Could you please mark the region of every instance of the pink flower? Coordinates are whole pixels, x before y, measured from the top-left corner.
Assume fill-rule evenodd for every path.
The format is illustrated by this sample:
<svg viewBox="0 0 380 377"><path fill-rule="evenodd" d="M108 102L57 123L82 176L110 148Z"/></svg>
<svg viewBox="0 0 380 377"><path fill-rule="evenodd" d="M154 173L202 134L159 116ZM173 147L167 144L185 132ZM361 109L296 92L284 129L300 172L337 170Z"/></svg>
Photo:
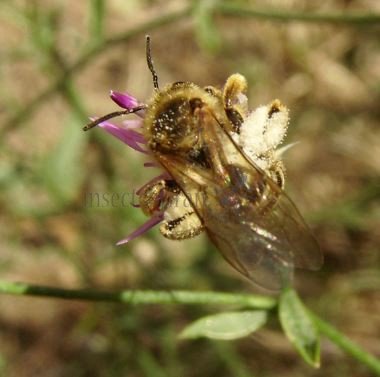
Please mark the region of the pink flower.
<svg viewBox="0 0 380 377"><path fill-rule="evenodd" d="M136 114L140 119L124 120L121 126L116 125L106 120L100 122L96 125L115 137L130 147L139 152L149 155L150 153L148 149L144 148L146 141L141 131L143 126L143 119L145 116L145 105L141 103L135 98L127 93L123 93L115 92L111 90L110 93L111 98L117 105L126 110L125 115L130 111ZM117 245L121 245L129 242L147 231L159 223L163 220L163 213L159 212L150 217L145 223L126 237L118 242ZM169 177L168 173L163 173L148 182L137 191L138 196L146 186L161 179ZM155 161L150 161L143 164L146 167L160 167ZM115 114L114 116L120 115L124 112L116 112L109 115ZM142 107L137 111L132 111L138 107ZM96 118L91 118L92 122L96 122ZM106 116L106 119L111 118Z"/></svg>

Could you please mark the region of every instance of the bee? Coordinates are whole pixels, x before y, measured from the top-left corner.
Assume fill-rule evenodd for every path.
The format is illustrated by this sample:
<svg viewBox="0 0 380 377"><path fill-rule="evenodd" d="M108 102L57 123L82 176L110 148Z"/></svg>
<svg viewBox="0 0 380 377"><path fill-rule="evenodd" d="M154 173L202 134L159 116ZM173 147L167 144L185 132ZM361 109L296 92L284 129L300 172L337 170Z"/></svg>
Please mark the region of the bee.
<svg viewBox="0 0 380 377"><path fill-rule="evenodd" d="M233 74L228 78L222 90L209 86L203 88L191 82L176 82L159 89L158 80L151 57L149 38L147 38L147 63L152 74L155 91L145 110L143 133L149 149L156 160L168 174L167 178L146 185L140 194L140 206L148 216L160 212L164 214L160 230L165 237L174 240L183 240L205 232L226 260L241 274L258 285L271 290L278 290L291 282L295 268L318 269L322 264L323 258L317 242L294 204L284 191L285 169L280 157L285 148L277 149L285 135L288 123L288 109L277 100L252 112L248 112L247 97L247 81L241 74Z"/></svg>

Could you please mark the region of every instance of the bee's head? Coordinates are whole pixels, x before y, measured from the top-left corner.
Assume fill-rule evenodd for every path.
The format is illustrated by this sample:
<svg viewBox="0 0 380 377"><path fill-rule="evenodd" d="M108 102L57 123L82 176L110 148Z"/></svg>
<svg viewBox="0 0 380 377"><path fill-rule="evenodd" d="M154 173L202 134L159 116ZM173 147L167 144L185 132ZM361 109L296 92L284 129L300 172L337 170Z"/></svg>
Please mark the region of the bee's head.
<svg viewBox="0 0 380 377"><path fill-rule="evenodd" d="M163 90L159 90L158 79L151 56L150 45L150 39L147 35L146 54L148 67L152 74L153 84L155 91L154 95L146 111L146 116L144 122L145 137L151 150L155 152L168 154L173 153L183 153L185 154L200 146L201 141L199 140L200 130L204 123L200 118L201 109L205 107L216 110L222 103L222 93L211 87L207 87L203 89L192 83L188 82L176 82L166 86Z"/></svg>
<svg viewBox="0 0 380 377"><path fill-rule="evenodd" d="M145 121L145 135L151 149L162 153L179 152L186 152L193 148L199 141L199 133L202 123L199 119L199 110L206 106L210 106L215 100L209 93L192 83L178 82L168 86L161 91L156 92L150 105L147 110Z"/></svg>

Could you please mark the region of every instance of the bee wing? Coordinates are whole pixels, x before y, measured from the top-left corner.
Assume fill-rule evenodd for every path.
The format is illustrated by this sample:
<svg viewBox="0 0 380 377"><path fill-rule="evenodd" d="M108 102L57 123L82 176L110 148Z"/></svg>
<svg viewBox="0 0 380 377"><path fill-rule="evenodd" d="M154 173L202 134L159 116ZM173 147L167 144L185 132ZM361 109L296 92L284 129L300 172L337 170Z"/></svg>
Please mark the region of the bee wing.
<svg viewBox="0 0 380 377"><path fill-rule="evenodd" d="M223 203L224 198L220 193L220 186L201 171L194 172L198 169L185 169L182 159L162 157L161 162L176 181L190 201L198 216L203 222L204 228L218 250L231 265L244 276L261 286L276 291L293 279L293 261L289 250L284 248L281 241L265 234L265 229L257 226L253 221L249 222L246 217L241 217L233 210ZM204 197L200 202L194 198ZM251 213L250 219L255 218L254 213Z"/></svg>
<svg viewBox="0 0 380 377"><path fill-rule="evenodd" d="M159 160L169 172L191 202L196 212L203 222L208 234L224 257L235 269L254 282L266 288L277 290L288 284L292 278L294 267L318 269L322 263L322 255L317 243L294 204L288 197L265 173L246 157L222 126L223 121L218 120L210 108L204 108L200 117L202 124L200 138L207 147L209 170L190 164L184 156L160 156ZM265 188L275 201L268 211L260 201L260 197L241 206L240 198L244 196L244 181L235 176L232 167L245 172L250 181ZM195 201L196 193L202 193L203 201Z"/></svg>
<svg viewBox="0 0 380 377"><path fill-rule="evenodd" d="M293 278L294 265L289 250L285 250L282 246L280 241L265 235L266 230L257 228L254 224L245 223L243 222L239 225L228 223L222 228L215 223L209 221L210 225L207 229L209 235L226 260L242 274L257 284L265 288L272 290L278 290L290 283ZM229 217L224 221L232 221Z"/></svg>
<svg viewBox="0 0 380 377"><path fill-rule="evenodd" d="M253 220L256 226L264 229L268 229L271 235L282 241L281 244L284 248L288 248L291 252L292 259L295 267L313 270L317 270L323 265L323 255L316 240L296 207L290 198L282 191L273 209L267 214L261 217L256 216ZM272 181L271 184L275 185Z"/></svg>
<svg viewBox="0 0 380 377"><path fill-rule="evenodd" d="M238 241L235 246L230 244L241 265L246 269L246 276L260 285L272 289L277 290L287 285L292 279L294 267L316 270L320 268L323 262L323 257L317 242L295 206L288 196L282 193L278 198L273 208L266 213L259 215L254 211L240 224L240 231L244 239ZM219 234L212 236L219 248L223 248L222 243L226 244L226 240L222 240ZM231 234L238 234L239 229L231 229Z"/></svg>

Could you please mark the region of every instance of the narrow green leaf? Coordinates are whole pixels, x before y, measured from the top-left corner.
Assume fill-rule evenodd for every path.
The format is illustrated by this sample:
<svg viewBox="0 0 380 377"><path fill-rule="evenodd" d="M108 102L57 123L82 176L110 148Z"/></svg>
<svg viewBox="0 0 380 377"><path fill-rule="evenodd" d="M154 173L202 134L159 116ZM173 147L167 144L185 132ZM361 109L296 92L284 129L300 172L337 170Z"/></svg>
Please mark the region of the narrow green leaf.
<svg viewBox="0 0 380 377"><path fill-rule="evenodd" d="M61 139L48 155L44 159L40 173L43 181L48 189L61 205L73 199L78 192L79 187L84 177L82 169L81 158L86 139L81 129L81 124L71 118L65 125Z"/></svg>
<svg viewBox="0 0 380 377"><path fill-rule="evenodd" d="M247 336L261 327L265 324L267 317L267 311L240 311L238 312L226 312L214 315L203 317L197 320L188 326L181 332L180 337L189 339L192 338L205 337L213 339L226 340L231 340Z"/></svg>
<svg viewBox="0 0 380 377"><path fill-rule="evenodd" d="M105 0L90 0L90 38L93 43L96 44L100 43L104 37L104 30L105 8Z"/></svg>
<svg viewBox="0 0 380 377"><path fill-rule="evenodd" d="M25 14L29 24L29 36L31 41L36 48L42 52L50 52L52 49L56 41L57 24L60 14L60 10L58 7L51 10L47 10L42 8L35 4L29 4L26 10Z"/></svg>
<svg viewBox="0 0 380 377"><path fill-rule="evenodd" d="M7 361L4 355L2 354L0 354L0 374L5 376L5 373L7 365Z"/></svg>
<svg viewBox="0 0 380 377"><path fill-rule="evenodd" d="M281 295L279 303L279 317L283 330L290 341L295 347L306 362L317 369L320 365L320 350L319 333L311 317L294 290L290 289L286 289Z"/></svg>
<svg viewBox="0 0 380 377"><path fill-rule="evenodd" d="M137 360L138 362L144 375L144 376L153 377L163 377L167 376L164 369L152 353L142 347L138 351L137 356L136 354Z"/></svg>
<svg viewBox="0 0 380 377"><path fill-rule="evenodd" d="M215 342L212 342L212 346L217 354L221 364L223 363L223 368L225 368L225 375L229 375L235 377L254 377L250 367L246 362L243 355L239 352L238 347L236 343L228 342L224 342L219 341Z"/></svg>
<svg viewBox="0 0 380 377"><path fill-rule="evenodd" d="M215 0L202 0L197 2L197 4L194 9L193 17L195 24L195 31L197 40L200 45L207 50L211 52L216 52L220 50L222 43L220 35L214 21L214 10L216 2Z"/></svg>

